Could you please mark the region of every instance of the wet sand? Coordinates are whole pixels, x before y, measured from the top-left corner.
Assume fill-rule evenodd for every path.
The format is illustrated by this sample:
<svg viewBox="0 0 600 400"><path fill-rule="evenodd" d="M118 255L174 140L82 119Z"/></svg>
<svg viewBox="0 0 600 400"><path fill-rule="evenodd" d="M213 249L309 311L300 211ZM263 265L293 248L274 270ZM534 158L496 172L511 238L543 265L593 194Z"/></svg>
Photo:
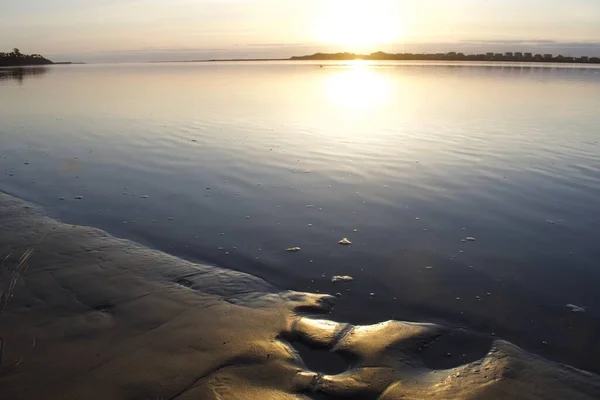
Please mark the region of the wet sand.
<svg viewBox="0 0 600 400"><path fill-rule="evenodd" d="M36 207L0 193L0 252L13 255L0 273L3 287L20 254L33 246L34 250L26 272L0 318L0 336L3 340L3 355L0 367L0 399L331 399L340 398L373 399L410 399L433 398L456 399L600 399L600 376L534 356L503 340L441 325L390 321L370 326L357 326L320 319L314 314L331 311L333 296L283 291L254 276L216 267L192 263L112 236L96 229L64 224L45 217ZM470 349L471 361L457 365L457 350ZM338 371L327 371L334 362ZM299 342L300 354L293 346Z"/></svg>

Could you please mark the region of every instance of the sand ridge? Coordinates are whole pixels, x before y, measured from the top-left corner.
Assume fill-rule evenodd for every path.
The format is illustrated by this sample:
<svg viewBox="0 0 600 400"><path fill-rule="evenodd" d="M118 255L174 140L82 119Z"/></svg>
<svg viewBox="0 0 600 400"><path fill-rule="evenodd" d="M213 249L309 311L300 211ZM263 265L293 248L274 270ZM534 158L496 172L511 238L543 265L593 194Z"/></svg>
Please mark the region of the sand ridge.
<svg viewBox="0 0 600 400"><path fill-rule="evenodd" d="M20 254L35 245L27 272L18 283L0 319L0 336L4 341L0 378L0 399L305 399L309 398L402 399L440 398L451 399L600 399L600 377L534 356L507 342L437 325L390 321L370 326L358 326L315 318L315 313L328 311L334 304L332 296L282 291L257 277L216 267L196 264L113 237L97 229L68 225L45 217L40 210L15 198L0 193L0 252ZM347 361L347 371L332 376L308 369L294 347L295 341L323 350L324 359L334 352ZM459 339L478 349L467 363L452 353L445 359L428 357L428 347L445 346L453 352ZM4 268L14 268L15 256Z"/></svg>

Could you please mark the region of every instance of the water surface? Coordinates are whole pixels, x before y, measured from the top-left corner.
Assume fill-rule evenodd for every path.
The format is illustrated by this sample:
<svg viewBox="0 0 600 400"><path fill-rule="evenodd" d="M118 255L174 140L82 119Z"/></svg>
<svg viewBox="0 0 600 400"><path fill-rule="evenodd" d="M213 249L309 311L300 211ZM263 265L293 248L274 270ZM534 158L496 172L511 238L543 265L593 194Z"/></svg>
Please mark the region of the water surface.
<svg viewBox="0 0 600 400"><path fill-rule="evenodd" d="M339 64L289 63L184 63L56 66L41 71L0 74L0 190L43 206L50 215L71 223L94 226L184 258L207 262L259 276L284 289L342 294L333 318L361 324L389 319L435 321L497 335L540 354L590 370L600 371L596 361L600 351L600 250L597 239L600 220L600 114L600 69L574 66L487 65L426 63ZM332 275L352 275L354 283L330 283ZM584 313L573 313L567 303L586 308ZM341 238L349 238L351 246L338 245ZM285 248L300 247L299 253L286 253Z"/></svg>

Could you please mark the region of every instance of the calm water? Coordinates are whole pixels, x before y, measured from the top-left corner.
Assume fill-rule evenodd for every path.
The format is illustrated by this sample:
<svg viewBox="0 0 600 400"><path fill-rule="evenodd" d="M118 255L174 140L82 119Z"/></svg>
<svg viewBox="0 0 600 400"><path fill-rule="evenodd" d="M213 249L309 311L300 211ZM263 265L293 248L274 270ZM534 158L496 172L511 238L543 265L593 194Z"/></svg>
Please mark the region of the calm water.
<svg viewBox="0 0 600 400"><path fill-rule="evenodd" d="M355 65L274 63L214 63L63 66L0 74L0 190L43 206L50 215L68 222L94 226L178 256L248 272L284 288L343 294L333 318L359 323L374 322L391 318L442 322L497 335L543 355L598 372L600 349L600 144L600 68L416 64ZM331 275L353 275L353 283L330 283ZM573 313L567 303L585 307L586 313ZM354 244L348 247L337 244L345 236ZM286 247L302 247L300 253L285 253Z"/></svg>

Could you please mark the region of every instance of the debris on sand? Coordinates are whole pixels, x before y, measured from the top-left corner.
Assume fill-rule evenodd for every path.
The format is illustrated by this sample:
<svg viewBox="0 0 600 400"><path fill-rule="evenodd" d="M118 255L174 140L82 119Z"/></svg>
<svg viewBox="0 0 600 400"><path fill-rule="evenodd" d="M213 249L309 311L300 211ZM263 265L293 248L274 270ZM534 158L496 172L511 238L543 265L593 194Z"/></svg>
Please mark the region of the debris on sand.
<svg viewBox="0 0 600 400"><path fill-rule="evenodd" d="M331 281L335 283L338 282L349 282L353 281L353 277L349 276L333 276L331 280Z"/></svg>
<svg viewBox="0 0 600 400"><path fill-rule="evenodd" d="M293 247L286 249L286 252L298 252L302 249L299 247Z"/></svg>
<svg viewBox="0 0 600 400"><path fill-rule="evenodd" d="M352 243L348 238L345 238L341 239L338 243L341 245L343 245L347 246L352 244Z"/></svg>
<svg viewBox="0 0 600 400"><path fill-rule="evenodd" d="M573 304L568 304L565 306L569 308L573 311L571 312L581 313L586 312L585 308L583 307L578 306Z"/></svg>

